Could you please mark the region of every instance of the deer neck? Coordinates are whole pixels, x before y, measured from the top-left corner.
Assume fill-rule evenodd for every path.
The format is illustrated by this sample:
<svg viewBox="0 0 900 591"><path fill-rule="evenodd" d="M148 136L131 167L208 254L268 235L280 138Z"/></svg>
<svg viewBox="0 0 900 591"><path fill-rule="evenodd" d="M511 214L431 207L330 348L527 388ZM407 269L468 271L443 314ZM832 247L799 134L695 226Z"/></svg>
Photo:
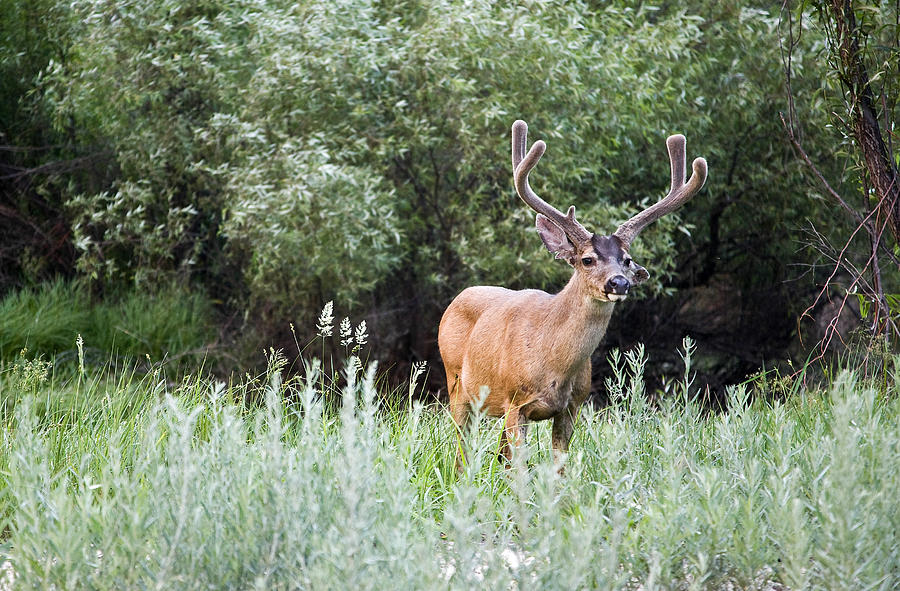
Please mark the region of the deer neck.
<svg viewBox="0 0 900 591"><path fill-rule="evenodd" d="M590 357L605 335L614 307L614 303L598 300L592 297L586 283L579 273L575 273L563 290L552 298L551 308L546 318L553 328L552 332L555 336L554 351L566 359L566 363L573 365Z"/></svg>

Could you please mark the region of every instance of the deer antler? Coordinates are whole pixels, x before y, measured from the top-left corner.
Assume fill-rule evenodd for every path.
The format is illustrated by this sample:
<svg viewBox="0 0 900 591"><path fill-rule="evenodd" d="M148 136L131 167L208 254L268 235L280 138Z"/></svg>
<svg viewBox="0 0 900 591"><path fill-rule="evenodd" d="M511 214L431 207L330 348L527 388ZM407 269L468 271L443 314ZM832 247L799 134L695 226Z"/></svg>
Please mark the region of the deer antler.
<svg viewBox="0 0 900 591"><path fill-rule="evenodd" d="M705 159L701 157L696 158L692 164L692 177L685 183L686 145L685 135L677 134L669 137L666 141L671 165L671 183L668 195L657 203L632 217L621 225L614 233L623 243L626 249L638 234L648 225L663 216L675 210L693 197L704 185L707 175L707 164Z"/></svg>
<svg viewBox="0 0 900 591"><path fill-rule="evenodd" d="M527 139L527 124L521 120L516 120L512 127L512 161L514 172L514 180L517 193L522 200L532 209L548 218L563 230L573 244L579 244L591 239L591 235L575 218L575 207L571 206L566 215L537 196L529 185L528 176L543 154L546 148L546 144L540 140L534 143L526 155Z"/></svg>

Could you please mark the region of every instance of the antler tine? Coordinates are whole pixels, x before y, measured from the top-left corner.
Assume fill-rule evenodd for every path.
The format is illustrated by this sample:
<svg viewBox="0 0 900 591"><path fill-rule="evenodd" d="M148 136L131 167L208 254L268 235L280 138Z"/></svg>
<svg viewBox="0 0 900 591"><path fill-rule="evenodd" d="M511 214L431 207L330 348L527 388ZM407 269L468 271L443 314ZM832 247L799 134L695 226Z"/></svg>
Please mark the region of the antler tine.
<svg viewBox="0 0 900 591"><path fill-rule="evenodd" d="M531 188L527 177L546 150L546 144L540 140L534 143L526 154L527 140L527 124L521 120L516 120L512 127L512 160L514 172L514 181L517 193L526 204L538 213L547 217L562 229L573 243L585 242L591 238L591 234L575 219L575 207L571 206L566 215L539 197Z"/></svg>
<svg viewBox="0 0 900 591"><path fill-rule="evenodd" d="M666 141L670 162L671 171L670 194L685 184L686 146L686 139L684 135L680 134L676 134L668 137Z"/></svg>
<svg viewBox="0 0 900 591"><path fill-rule="evenodd" d="M686 147L686 139L682 134L671 135L666 141L671 165L671 181L669 193L660 201L629 219L618 228L614 234L621 240L627 248L638 234L648 225L665 215L675 210L693 197L704 185L707 177L707 164L705 159L701 157L696 158L692 164L692 174L689 180L685 183Z"/></svg>
<svg viewBox="0 0 900 591"><path fill-rule="evenodd" d="M513 171L515 171L525 156L527 144L527 124L521 120L516 120L512 127L512 157Z"/></svg>

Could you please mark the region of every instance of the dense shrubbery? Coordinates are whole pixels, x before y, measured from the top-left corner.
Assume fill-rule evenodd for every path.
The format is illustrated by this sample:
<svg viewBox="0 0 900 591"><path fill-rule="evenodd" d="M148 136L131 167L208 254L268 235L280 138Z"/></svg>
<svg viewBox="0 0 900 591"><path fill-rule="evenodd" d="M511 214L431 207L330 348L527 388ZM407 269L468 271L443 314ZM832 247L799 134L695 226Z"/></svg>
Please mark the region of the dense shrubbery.
<svg viewBox="0 0 900 591"><path fill-rule="evenodd" d="M584 6L536 5L529 11L487 3L436 3L414 10L415 18L400 18L413 8L402 4L392 9L364 3L211 3L200 8L162 2L140 7L88 2L77 5L75 16L83 23L71 65L52 68L48 85L59 93L56 116L72 118L110 144L121 172L111 190L74 199L75 229L82 270L114 278L201 266L213 232L224 224L224 237L240 244L238 266L250 274L250 291L271 295L279 290L253 278L265 269L288 273L296 251L314 266L299 281L320 298L335 290L331 268L340 267L343 291L371 290L372 270L388 271L402 260L424 284L448 279L455 263L483 269L486 280L519 281L521 251L537 252L509 191L507 131L513 117L524 116L555 146L544 172L550 194L558 192L586 207L585 219L620 219L628 213L608 197L615 186L660 170L650 198L665 184L664 158L641 158L649 140L658 154L665 131L680 128L682 115L701 112L691 91L686 102L672 60L688 61L701 35L697 18L674 14L651 26L646 13L612 8L593 13ZM673 263L664 233L645 246L665 272ZM309 209L326 211L331 224L313 223ZM457 245L466 237L480 240L461 255ZM297 310L282 302L277 312L282 318ZM397 249L401 230L406 248Z"/></svg>
<svg viewBox="0 0 900 591"><path fill-rule="evenodd" d="M200 286L245 321L239 334L254 351L260 342L288 342L288 321L310 320L324 301L338 298L382 325L379 354L390 359L435 358L434 336L440 311L459 289L475 282L556 289L568 270L545 253L533 233L533 215L515 199L510 182L508 129L514 118L525 118L550 147L533 179L540 192L561 206L575 204L587 226L603 233L663 192L668 176L663 140L668 133L685 132L692 155L706 155L711 170L707 188L682 213L665 218L642 235L634 254L651 269L652 281L642 293L661 298L652 306L672 323L633 313L623 333L614 322L611 341L631 344L631 330L653 335L665 351L688 330L699 334L704 352L754 327L766 338L743 338L742 369L783 351L793 332L794 318L814 291L818 274L786 284L801 273L790 266L815 260L797 235L810 222L826 236L844 236L847 230L810 186L785 142L777 111L787 108L779 18L766 3L733 2L654 6L631 2L506 4L437 0L427 2L214 0L192 3L164 0L149 3L47 0L28 4L4 1L1 34L3 78L0 142L24 148L2 154L14 181L3 189L1 219L8 246L1 245L3 290L62 271L105 283L153 284L176 277ZM803 123L805 146L830 178L841 177L826 123L835 85L813 69L821 60L824 36L806 19L803 44L791 49L793 101ZM679 319L680 304L668 296L696 286L726 286L732 324L699 328Z"/></svg>

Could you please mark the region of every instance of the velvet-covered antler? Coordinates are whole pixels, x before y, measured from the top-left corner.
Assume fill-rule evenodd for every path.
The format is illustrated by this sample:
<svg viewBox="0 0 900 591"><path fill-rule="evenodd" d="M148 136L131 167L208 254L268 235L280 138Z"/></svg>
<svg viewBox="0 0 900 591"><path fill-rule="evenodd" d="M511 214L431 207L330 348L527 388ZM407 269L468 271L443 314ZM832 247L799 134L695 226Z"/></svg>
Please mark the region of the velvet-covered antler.
<svg viewBox="0 0 900 591"><path fill-rule="evenodd" d="M638 234L648 225L663 216L675 210L693 197L703 186L707 177L707 164L705 159L701 157L695 159L692 164L692 177L685 183L686 147L686 141L685 136L678 134L669 137L666 141L671 165L671 183L668 195L659 202L637 214L624 223L613 234L620 239L627 249Z"/></svg>
<svg viewBox="0 0 900 591"><path fill-rule="evenodd" d="M521 120L516 120L512 127L512 159L515 187L520 198L535 211L545 216L562 229L573 244L579 244L591 239L591 235L575 218L575 207L571 206L566 215L537 196L529 185L528 176L543 154L547 145L542 141L536 141L526 155L527 139L527 124Z"/></svg>

